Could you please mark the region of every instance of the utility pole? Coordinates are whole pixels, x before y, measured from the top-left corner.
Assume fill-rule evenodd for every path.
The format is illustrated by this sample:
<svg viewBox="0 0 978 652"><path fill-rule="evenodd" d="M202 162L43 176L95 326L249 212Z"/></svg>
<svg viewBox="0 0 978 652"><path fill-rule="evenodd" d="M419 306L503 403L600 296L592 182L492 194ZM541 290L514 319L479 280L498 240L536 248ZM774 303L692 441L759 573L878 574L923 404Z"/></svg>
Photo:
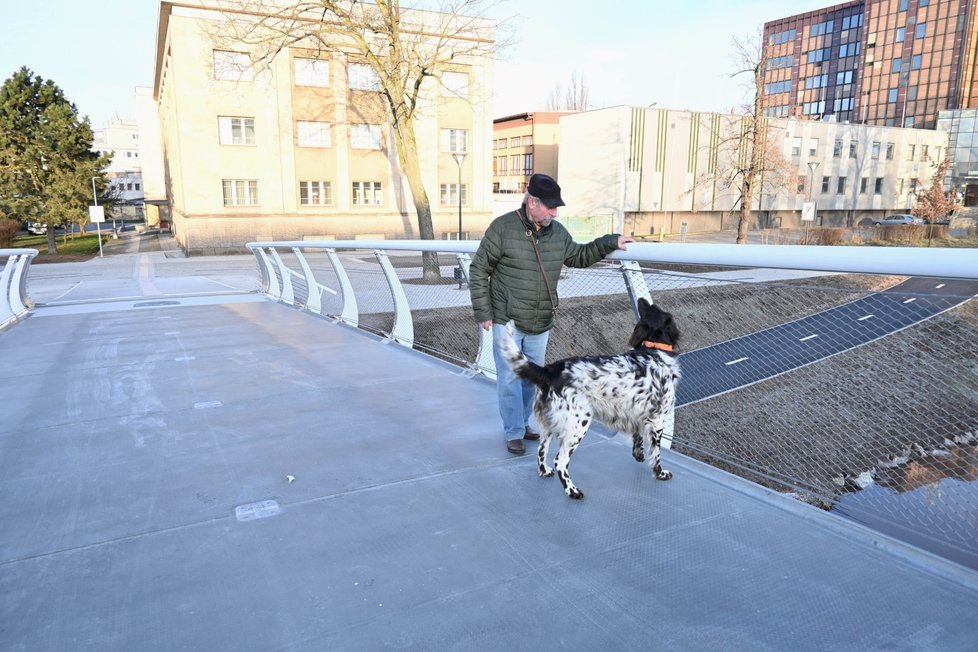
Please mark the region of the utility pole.
<svg viewBox="0 0 978 652"><path fill-rule="evenodd" d="M98 242L99 244L99 256L102 257L103 256L101 235L100 232L100 221L96 221ZM96 181L96 177L93 176L92 179L93 195L94 207L98 208L97 200Z"/></svg>

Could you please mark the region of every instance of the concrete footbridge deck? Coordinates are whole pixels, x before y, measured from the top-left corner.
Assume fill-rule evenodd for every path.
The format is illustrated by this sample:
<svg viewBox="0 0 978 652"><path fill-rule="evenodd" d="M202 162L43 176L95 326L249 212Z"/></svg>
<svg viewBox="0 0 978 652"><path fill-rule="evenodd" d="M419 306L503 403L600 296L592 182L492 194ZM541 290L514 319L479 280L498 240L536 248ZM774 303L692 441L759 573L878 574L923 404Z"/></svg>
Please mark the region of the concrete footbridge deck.
<svg viewBox="0 0 978 652"><path fill-rule="evenodd" d="M0 392L5 398L0 440L0 650L370 650L378 649L974 650L978 634L978 575L970 570L667 450L663 454L672 482L658 482L630 456L630 443L607 431L592 432L574 457L574 477L588 497L582 502L567 500L556 479L538 478L534 456L512 457L502 445L493 385L415 351L261 297L252 256L182 259L154 252L123 254L81 263L32 267L33 314L0 334Z"/></svg>

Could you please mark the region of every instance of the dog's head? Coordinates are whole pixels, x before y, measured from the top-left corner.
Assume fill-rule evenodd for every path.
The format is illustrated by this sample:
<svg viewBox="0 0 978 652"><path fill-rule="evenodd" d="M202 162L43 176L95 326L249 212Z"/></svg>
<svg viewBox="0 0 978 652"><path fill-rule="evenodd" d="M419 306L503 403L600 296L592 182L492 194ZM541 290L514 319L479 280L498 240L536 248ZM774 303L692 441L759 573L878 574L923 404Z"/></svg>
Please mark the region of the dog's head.
<svg viewBox="0 0 978 652"><path fill-rule="evenodd" d="M633 348L641 347L644 341L656 342L671 345L675 351L679 342L680 334L671 314L661 309L657 305L651 304L644 298L639 298L638 303L640 318L634 329L629 341L629 346Z"/></svg>

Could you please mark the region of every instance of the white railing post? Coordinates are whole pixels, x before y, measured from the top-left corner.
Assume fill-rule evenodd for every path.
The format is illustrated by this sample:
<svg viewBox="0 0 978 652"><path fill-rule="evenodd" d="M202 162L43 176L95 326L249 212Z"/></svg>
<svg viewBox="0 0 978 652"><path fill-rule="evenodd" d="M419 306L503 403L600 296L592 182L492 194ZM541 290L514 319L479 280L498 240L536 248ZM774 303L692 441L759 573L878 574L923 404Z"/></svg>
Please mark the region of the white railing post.
<svg viewBox="0 0 978 652"><path fill-rule="evenodd" d="M645 298L652 303L652 297L641 268L638 262L633 260L621 260L621 269L629 298L636 320L640 318L638 310L637 302L639 298Z"/></svg>
<svg viewBox="0 0 978 652"><path fill-rule="evenodd" d="M1 249L0 256L7 257L4 266L0 273L0 328L6 327L20 319L24 314L28 313L32 304L27 295L26 287L27 275L31 261L39 252L35 249Z"/></svg>
<svg viewBox="0 0 978 652"><path fill-rule="evenodd" d="M394 324L390 336L393 341L409 348L413 347L414 339L413 321L409 304L401 283L385 251L378 249L375 254L382 268L390 289L394 304L395 314Z"/></svg>
<svg viewBox="0 0 978 652"><path fill-rule="evenodd" d="M272 247L270 250L275 262L278 267L279 273L282 283L282 291L281 300L290 305L295 305L295 299L291 276L292 271L287 267L281 258L276 248Z"/></svg>
<svg viewBox="0 0 978 652"><path fill-rule="evenodd" d="M282 297L280 286L271 261L265 251L265 247L261 246L253 248L260 264L266 285L265 290L266 295L279 301Z"/></svg>
<svg viewBox="0 0 978 652"><path fill-rule="evenodd" d="M343 302L342 309L339 319L345 323L354 327L358 327L358 306L354 290L345 269L334 248L326 248L325 250L338 279Z"/></svg>
<svg viewBox="0 0 978 652"><path fill-rule="evenodd" d="M472 364L474 370L490 379L495 380L497 375L492 350L493 342L492 331L483 329L480 325L476 324L479 340L479 346L475 360ZM467 253L456 253L456 258L461 269L466 286L469 286L471 258Z"/></svg>

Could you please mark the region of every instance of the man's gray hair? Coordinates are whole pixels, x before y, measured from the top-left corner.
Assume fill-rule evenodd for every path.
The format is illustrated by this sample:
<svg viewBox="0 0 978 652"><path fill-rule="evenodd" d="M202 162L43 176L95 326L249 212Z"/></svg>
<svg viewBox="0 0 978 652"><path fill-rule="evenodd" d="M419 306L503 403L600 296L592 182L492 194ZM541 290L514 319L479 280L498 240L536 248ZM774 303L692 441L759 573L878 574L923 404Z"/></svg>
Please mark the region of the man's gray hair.
<svg viewBox="0 0 978 652"><path fill-rule="evenodd" d="M523 202L524 204L528 203L529 198L532 196L529 192L525 192L524 195Z"/></svg>

